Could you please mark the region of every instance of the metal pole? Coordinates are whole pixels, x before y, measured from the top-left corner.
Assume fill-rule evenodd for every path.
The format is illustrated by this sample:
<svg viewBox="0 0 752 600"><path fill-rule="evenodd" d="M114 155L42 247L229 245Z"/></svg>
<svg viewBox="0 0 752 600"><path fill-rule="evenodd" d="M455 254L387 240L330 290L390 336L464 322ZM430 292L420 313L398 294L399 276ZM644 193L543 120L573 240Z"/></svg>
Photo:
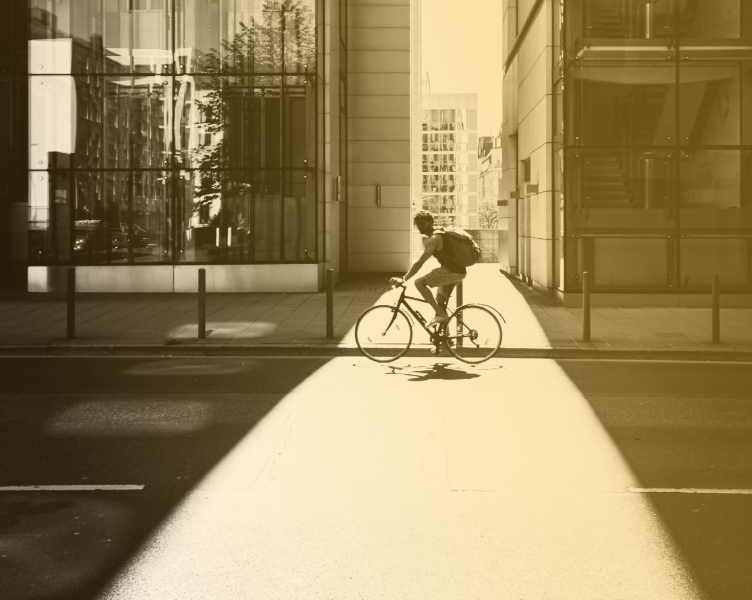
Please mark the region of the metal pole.
<svg viewBox="0 0 752 600"><path fill-rule="evenodd" d="M206 270L202 268L198 270L198 339L206 339Z"/></svg>
<svg viewBox="0 0 752 600"><path fill-rule="evenodd" d="M583 311L583 342L590 342L591 337L590 308L590 291L589 272L583 272L582 277L583 301L582 299Z"/></svg>
<svg viewBox="0 0 752 600"><path fill-rule="evenodd" d="M646 2L643 6L643 35L644 39L652 39L654 36L654 8L652 2Z"/></svg>
<svg viewBox="0 0 752 600"><path fill-rule="evenodd" d="M67 339L75 339L75 268L69 268L67 271Z"/></svg>
<svg viewBox="0 0 752 600"><path fill-rule="evenodd" d="M720 343L720 279L718 274L713 275L712 290L712 343Z"/></svg>
<svg viewBox="0 0 752 600"><path fill-rule="evenodd" d="M334 270L329 268L326 272L326 338L331 340L334 336L333 311L333 297L334 275Z"/></svg>
<svg viewBox="0 0 752 600"><path fill-rule="evenodd" d="M456 327L456 331L455 333L457 337L456 342L457 347L460 348L463 346L463 339L460 334L461 334L463 330L462 321L462 313L457 318ZM464 293L463 286L463 281L460 281L456 287L456 308L458 308L464 304L464 300L463 297Z"/></svg>

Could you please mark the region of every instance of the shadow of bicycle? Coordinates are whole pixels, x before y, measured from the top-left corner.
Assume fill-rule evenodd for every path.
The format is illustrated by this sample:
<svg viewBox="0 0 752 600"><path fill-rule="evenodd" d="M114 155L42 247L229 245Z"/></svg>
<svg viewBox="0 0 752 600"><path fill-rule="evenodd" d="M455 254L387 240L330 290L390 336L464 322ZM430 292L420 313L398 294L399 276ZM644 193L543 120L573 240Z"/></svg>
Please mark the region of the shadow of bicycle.
<svg viewBox="0 0 752 600"><path fill-rule="evenodd" d="M399 375L407 377L406 381L415 382L438 380L451 381L475 379L482 375L477 371L493 369L501 369L501 366L494 366L472 367L464 368L456 364L450 363L435 363L432 365L423 365L419 366L407 365L397 366L385 365L387 375Z"/></svg>

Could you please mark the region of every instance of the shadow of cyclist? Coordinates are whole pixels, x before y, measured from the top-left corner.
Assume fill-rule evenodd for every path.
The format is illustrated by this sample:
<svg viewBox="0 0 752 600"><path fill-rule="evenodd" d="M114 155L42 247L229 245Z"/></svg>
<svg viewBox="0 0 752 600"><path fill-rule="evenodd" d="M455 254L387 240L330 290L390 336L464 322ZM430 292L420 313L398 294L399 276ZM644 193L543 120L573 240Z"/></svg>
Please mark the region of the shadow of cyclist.
<svg viewBox="0 0 752 600"><path fill-rule="evenodd" d="M437 363L431 366L421 369L408 369L397 367L389 367L393 370L391 374L402 374L410 377L406 380L413 382L435 380L465 380L479 377L480 375L476 373L471 373L455 367L447 363Z"/></svg>

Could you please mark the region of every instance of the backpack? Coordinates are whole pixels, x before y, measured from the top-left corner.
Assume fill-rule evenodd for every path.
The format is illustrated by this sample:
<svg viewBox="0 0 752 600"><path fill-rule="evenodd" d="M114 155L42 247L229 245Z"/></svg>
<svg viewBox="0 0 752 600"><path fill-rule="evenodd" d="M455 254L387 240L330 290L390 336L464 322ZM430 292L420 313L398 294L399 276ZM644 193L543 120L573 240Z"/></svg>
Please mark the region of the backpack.
<svg viewBox="0 0 752 600"><path fill-rule="evenodd" d="M479 260L481 252L480 247L471 235L461 228L453 226L436 228L435 231L445 234L442 240L449 243L453 252L447 252L447 258L451 259L455 264L461 267L473 266Z"/></svg>

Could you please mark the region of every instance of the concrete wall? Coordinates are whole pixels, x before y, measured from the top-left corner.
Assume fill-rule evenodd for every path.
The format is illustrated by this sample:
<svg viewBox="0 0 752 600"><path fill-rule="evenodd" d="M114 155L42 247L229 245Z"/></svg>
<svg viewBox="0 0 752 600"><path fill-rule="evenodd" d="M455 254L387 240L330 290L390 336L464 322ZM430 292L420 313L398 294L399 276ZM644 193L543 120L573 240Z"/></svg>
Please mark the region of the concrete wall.
<svg viewBox="0 0 752 600"><path fill-rule="evenodd" d="M249 293L254 292L317 292L321 286L323 266L318 264L292 264L284 265L268 264L264 265L184 265L82 266L76 267L76 291L81 292L135 293L196 293L198 288L198 268L206 269L207 292ZM28 270L28 291L33 292L62 292L66 290L66 274L68 267L30 266Z"/></svg>
<svg viewBox="0 0 752 600"><path fill-rule="evenodd" d="M348 82L349 130L348 134L349 188L349 271L354 272L399 272L409 269L411 212L410 208L411 106L411 0L348 0ZM382 206L376 206L376 185L382 188Z"/></svg>
<svg viewBox="0 0 752 600"><path fill-rule="evenodd" d="M554 232L552 220L553 193L552 168L552 33L551 20L552 0L546 0L534 19L528 32L504 77L503 86L503 172L501 198L508 200L507 223L500 223L500 228L509 230L509 250L503 255L509 264L499 264L504 271L519 275L542 291L552 295L555 287L552 255ZM504 31L522 29L534 3L530 0L505 0ZM537 185L537 191L530 192L519 171L520 161L531 160L531 184ZM518 200L512 198L514 191L520 196ZM506 44L507 54L513 41ZM518 25L513 23L519 15Z"/></svg>
<svg viewBox="0 0 752 600"><path fill-rule="evenodd" d="M334 269L335 281L339 281L343 261L340 255L340 221L342 214L336 196L336 179L340 174L340 75L347 62L340 41L340 22L343 17L340 13L338 0L326 0L323 15L317 15L322 19L323 35L318 36L325 41L322 56L323 66L319 65L319 71L324 74L324 85L320 91L319 108L323 107L323 139L318 140L322 147L323 164L319 165L320 175L323 179L323 195L321 209L323 211L325 255L324 269Z"/></svg>
<svg viewBox="0 0 752 600"><path fill-rule="evenodd" d="M423 76L421 50L422 38L421 17L422 19L421 6L422 0L412 0L412 5L411 61L412 65L411 82L411 91L412 95L411 108L411 215L421 209L422 181L422 166L421 162L422 152L422 80ZM413 229L411 249L412 251L411 262L415 261L422 251L422 242L419 247L417 253L414 241L414 229Z"/></svg>

